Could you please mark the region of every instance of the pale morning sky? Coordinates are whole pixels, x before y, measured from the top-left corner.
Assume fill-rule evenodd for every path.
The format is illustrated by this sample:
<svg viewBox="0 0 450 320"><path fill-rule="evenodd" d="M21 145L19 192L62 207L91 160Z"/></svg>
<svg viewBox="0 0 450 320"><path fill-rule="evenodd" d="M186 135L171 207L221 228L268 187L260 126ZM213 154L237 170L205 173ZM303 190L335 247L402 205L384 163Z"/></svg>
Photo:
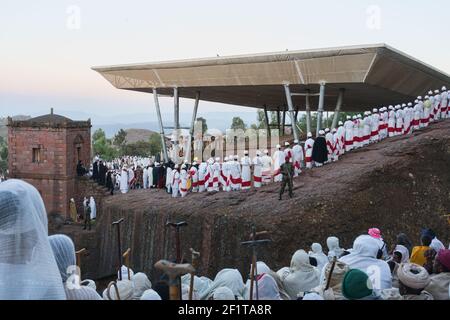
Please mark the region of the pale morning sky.
<svg viewBox="0 0 450 320"><path fill-rule="evenodd" d="M114 116L126 113L154 114L153 98L150 94L122 91L114 88L98 74L89 68L93 66L177 59L278 51L376 43L386 43L450 74L449 44L450 0L425 1L421 0L374 1L358 0L337 1L333 0L311 1L252 1L174 0L170 1L132 0L125 1L103 0L57 0L0 0L0 116L19 114L37 115L48 111L51 106L63 114L109 115ZM198 112L225 111L222 105L202 102ZM191 112L192 100L181 100L181 112ZM172 100L162 99L163 112L171 112ZM255 112L249 108L229 107L230 112Z"/></svg>

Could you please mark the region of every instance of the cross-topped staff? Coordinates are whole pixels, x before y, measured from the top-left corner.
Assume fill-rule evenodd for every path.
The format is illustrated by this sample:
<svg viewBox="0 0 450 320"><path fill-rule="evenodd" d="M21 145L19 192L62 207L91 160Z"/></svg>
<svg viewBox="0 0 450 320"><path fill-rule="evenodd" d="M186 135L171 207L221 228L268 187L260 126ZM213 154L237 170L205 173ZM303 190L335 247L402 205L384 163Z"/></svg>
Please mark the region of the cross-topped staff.
<svg viewBox="0 0 450 320"><path fill-rule="evenodd" d="M251 272L250 276L251 280L250 285L250 300L253 300L253 288L255 283L256 291L256 299L259 300L258 284L257 273L257 250L258 246L261 246L272 241L270 239L256 240L258 235L264 235L268 234L268 231L256 232L256 228L255 225L252 225L252 232L250 236L250 241L241 242L241 245L250 246L252 249L252 257Z"/></svg>
<svg viewBox="0 0 450 320"><path fill-rule="evenodd" d="M181 227L187 226L187 222L183 221L181 222L175 223L168 221L166 222L166 226L175 228L176 246L176 263L180 263L182 262L181 249L180 230Z"/></svg>
<svg viewBox="0 0 450 320"><path fill-rule="evenodd" d="M121 242L120 229L120 225L124 220L124 218L122 218L112 223L113 226L117 226L118 247L119 268L119 280L122 280L122 275L121 271L122 263L122 257Z"/></svg>

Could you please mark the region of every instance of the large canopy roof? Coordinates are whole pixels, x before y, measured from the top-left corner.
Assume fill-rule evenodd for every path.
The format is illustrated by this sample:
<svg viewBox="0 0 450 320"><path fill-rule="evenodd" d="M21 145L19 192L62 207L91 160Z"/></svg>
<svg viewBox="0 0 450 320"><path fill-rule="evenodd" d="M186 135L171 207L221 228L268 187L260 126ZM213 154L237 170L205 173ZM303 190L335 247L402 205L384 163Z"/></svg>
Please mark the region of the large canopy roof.
<svg viewBox="0 0 450 320"><path fill-rule="evenodd" d="M384 44L373 45L294 51L171 61L99 67L93 67L116 88L146 92L152 92L153 88L157 88L158 93L165 95L173 95L173 88L177 86L180 97L195 98L196 92L200 92L201 100L260 108L267 106L268 110L285 109L287 104L283 84L288 83L293 93L319 92L319 82L326 82L325 111L334 111L339 89L346 89L342 111L360 111L369 107L413 101L418 95L422 95L432 89L439 89L444 85L450 88L450 76L443 72L410 56ZM305 110L305 96L294 96L293 101L296 109ZM318 97L313 95L310 99L312 109L318 105Z"/></svg>

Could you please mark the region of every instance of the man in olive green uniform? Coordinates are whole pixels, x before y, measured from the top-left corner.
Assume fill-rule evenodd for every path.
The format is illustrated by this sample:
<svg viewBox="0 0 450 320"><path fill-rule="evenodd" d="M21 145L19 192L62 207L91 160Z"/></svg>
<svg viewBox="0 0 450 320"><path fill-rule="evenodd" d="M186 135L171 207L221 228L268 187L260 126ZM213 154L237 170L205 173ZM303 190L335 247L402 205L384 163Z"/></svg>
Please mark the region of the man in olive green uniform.
<svg viewBox="0 0 450 320"><path fill-rule="evenodd" d="M293 178L294 168L292 163L288 161L287 161L283 164L282 164L280 168L282 176L281 188L279 196L279 200L282 200L282 196L285 190L286 184L288 185L289 193L289 197L292 198L293 196Z"/></svg>

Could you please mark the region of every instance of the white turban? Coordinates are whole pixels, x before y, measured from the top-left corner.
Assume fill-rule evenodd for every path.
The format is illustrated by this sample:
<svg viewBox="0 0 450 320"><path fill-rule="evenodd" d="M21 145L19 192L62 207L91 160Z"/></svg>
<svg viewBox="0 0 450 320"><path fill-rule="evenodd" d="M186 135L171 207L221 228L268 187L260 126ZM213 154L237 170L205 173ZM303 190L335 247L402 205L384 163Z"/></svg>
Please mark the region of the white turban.
<svg viewBox="0 0 450 320"><path fill-rule="evenodd" d="M401 245L397 245L394 250L394 252L398 252L401 253L402 256L401 263L408 263L409 261L409 251L405 246Z"/></svg>
<svg viewBox="0 0 450 320"><path fill-rule="evenodd" d="M399 281L409 288L416 289L423 289L429 284L431 280L429 274L425 268L413 263L403 263L399 265L397 270L397 274Z"/></svg>
<svg viewBox="0 0 450 320"><path fill-rule="evenodd" d="M160 296L157 292L152 289L149 289L145 291L141 297L140 300L162 300Z"/></svg>
<svg viewBox="0 0 450 320"><path fill-rule="evenodd" d="M133 297L133 285L132 281L126 280L121 280L123 281L118 281L116 282L118 291L119 292L120 300L131 300ZM117 295L115 287L113 285L109 287L109 297L108 294L108 287L104 290L102 295L104 300L119 300L119 296L118 298Z"/></svg>
<svg viewBox="0 0 450 320"><path fill-rule="evenodd" d="M146 274L139 272L132 276L132 280L134 289L133 294L133 298L134 300L138 300L142 295L145 291L152 288L152 284L150 280L148 278Z"/></svg>

